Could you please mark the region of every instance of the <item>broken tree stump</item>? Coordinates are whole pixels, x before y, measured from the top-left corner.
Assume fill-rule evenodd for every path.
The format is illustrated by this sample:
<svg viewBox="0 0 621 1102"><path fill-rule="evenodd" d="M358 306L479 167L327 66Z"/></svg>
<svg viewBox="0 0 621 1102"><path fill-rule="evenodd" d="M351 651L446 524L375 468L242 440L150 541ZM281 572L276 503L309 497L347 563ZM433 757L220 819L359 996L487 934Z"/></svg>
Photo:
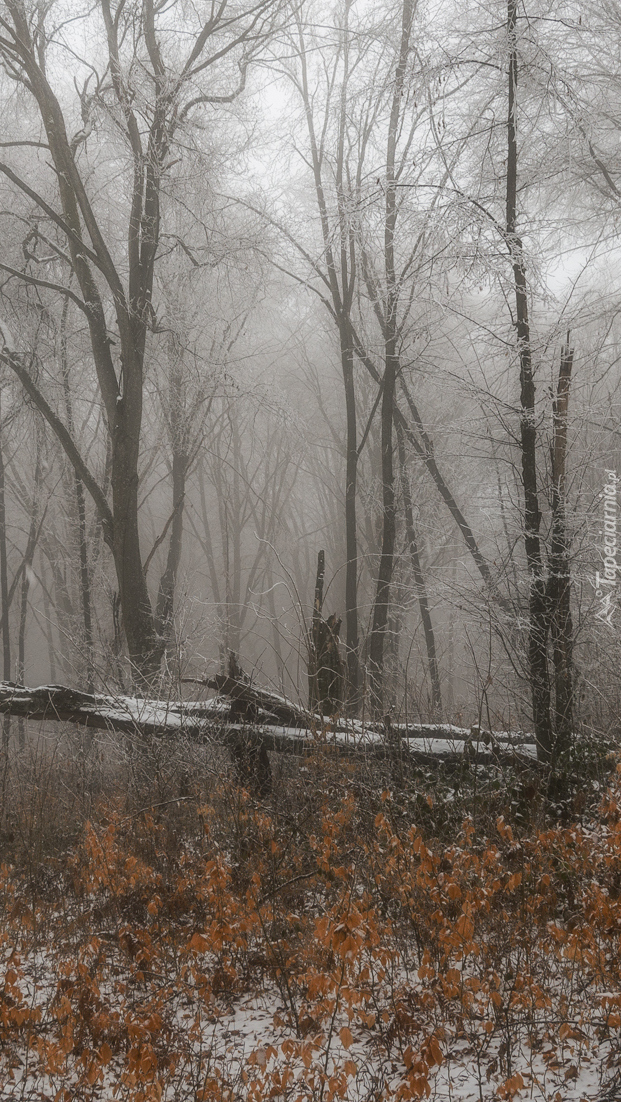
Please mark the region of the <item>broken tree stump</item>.
<svg viewBox="0 0 621 1102"><path fill-rule="evenodd" d="M335 715L342 710L343 700L343 666L340 652L339 637L341 621L335 614L331 614L326 621L322 616L325 569L325 553L322 549L318 554L318 559L312 620L308 643L308 652L309 710L324 715Z"/></svg>

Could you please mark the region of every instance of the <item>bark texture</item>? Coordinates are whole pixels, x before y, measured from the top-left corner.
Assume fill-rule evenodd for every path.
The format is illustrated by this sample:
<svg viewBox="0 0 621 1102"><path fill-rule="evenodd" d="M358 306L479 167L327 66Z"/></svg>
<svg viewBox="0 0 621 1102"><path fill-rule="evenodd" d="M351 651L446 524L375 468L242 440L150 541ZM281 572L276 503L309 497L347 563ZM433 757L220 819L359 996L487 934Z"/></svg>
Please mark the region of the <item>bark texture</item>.
<svg viewBox="0 0 621 1102"><path fill-rule="evenodd" d="M345 606L345 630L348 707L354 714L360 705L360 682L358 596L357 480L359 452L357 441L357 417L354 375L354 351L351 319L357 275L355 226L346 202L347 102L349 87L349 33L348 22L351 0L346 0L342 14L340 66L340 93L338 105L338 135L334 170L336 189L336 226L331 224L324 184L324 146L327 117L322 129L317 132L313 110L313 93L310 87L303 30L300 23L298 40L301 75L300 87L307 123L315 193L324 249L329 308L338 330L346 415L345 471L345 527L346 549ZM335 71L330 81L337 79Z"/></svg>
<svg viewBox="0 0 621 1102"><path fill-rule="evenodd" d="M384 651L394 565L396 526L393 451L393 431L396 381L399 364L399 323L398 319L400 287L395 265L395 234L398 218L396 156L400 127L404 89L415 5L415 0L403 0L400 47L395 74L387 139L384 226L384 267L385 289L384 324L384 370L382 392L381 423L382 523L382 541L369 647L369 657L372 706L377 715L384 711Z"/></svg>
<svg viewBox="0 0 621 1102"><path fill-rule="evenodd" d="M326 621L322 616L325 569L325 551L318 552L318 559L312 620L308 643L309 654L308 667L309 693L309 708L312 713L317 711L323 715L333 715L339 713L343 706L343 668L339 646L339 636L341 621L335 614L330 615Z"/></svg>
<svg viewBox="0 0 621 1102"><path fill-rule="evenodd" d="M547 586L540 533L541 517L539 502L536 456L537 439L535 397L526 273L522 241L517 231L517 192L518 170L517 114L518 59L516 26L517 20L517 0L508 0L507 21L509 70L508 87L506 206L506 239L511 259L515 300L515 324L520 370L520 444L524 506L524 540L529 582L528 666L534 726L539 756L545 762L551 761L553 745L550 674L547 649L549 623Z"/></svg>
<svg viewBox="0 0 621 1102"><path fill-rule="evenodd" d="M574 718L573 633L571 607L571 541L567 523L566 497L567 422L574 349L570 348L568 332L566 343L561 352L556 395L553 405L553 436L551 450L552 484L552 535L549 565L550 573L548 588L554 669L554 759L570 746L573 732Z"/></svg>

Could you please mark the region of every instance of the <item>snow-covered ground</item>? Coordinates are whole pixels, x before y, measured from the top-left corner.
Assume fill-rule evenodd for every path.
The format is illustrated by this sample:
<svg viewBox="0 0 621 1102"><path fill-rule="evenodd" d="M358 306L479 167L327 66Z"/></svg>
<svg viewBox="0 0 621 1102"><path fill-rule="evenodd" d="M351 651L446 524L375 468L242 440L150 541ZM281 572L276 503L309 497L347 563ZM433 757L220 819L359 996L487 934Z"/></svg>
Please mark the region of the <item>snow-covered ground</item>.
<svg viewBox="0 0 621 1102"><path fill-rule="evenodd" d="M125 1053L116 1053L106 1041L97 1048L72 1034L65 1044L51 1045L52 1028L62 1007L63 980L70 968L53 969L40 953L19 981L30 1013L41 1007L34 1041L23 1031L21 1041L4 1037L0 1062L0 1098L8 1100L127 1099L191 1100L302 1099L338 1098L361 1102L419 1097L408 1075L408 1045L395 1043L389 1052L372 1031L349 1020L346 1013L337 1013L328 1031L314 1031L304 1023L296 1034L278 988L270 987L208 1011L186 1000L165 1008L145 1032L145 1018L136 1014L135 1041L142 1029L147 1040ZM613 1052L610 1042L598 1042L587 1020L569 1032L560 1050L539 1042L525 1031L508 1039L501 1031L475 1041L458 1035L447 1024L444 1041L439 1041L442 1061L420 1081L421 1096L444 1102L489 1102L512 1097L549 1102L594 1102L621 1096L605 1088L616 1081L614 1069L607 1066ZM37 983L27 977L37 972ZM115 1000L109 990L110 1010Z"/></svg>

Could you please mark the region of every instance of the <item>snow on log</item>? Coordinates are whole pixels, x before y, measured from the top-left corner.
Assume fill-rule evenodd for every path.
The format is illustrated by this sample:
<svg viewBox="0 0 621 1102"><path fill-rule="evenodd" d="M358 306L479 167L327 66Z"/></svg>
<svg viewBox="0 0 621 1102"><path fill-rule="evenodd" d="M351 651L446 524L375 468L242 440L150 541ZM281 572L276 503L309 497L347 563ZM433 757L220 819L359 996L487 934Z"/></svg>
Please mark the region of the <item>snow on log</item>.
<svg viewBox="0 0 621 1102"><path fill-rule="evenodd" d="M31 688L8 682L0 682L0 713L32 719L65 721L93 728L104 729L148 736L185 732L196 737L208 735L211 726L216 726L228 715L229 707L226 701L216 699L198 703L144 699L125 696L109 696L101 694L90 694L60 685L48 685Z"/></svg>
<svg viewBox="0 0 621 1102"><path fill-rule="evenodd" d="M312 714L280 695L222 675L200 683L222 694L205 701L178 701L87 693L61 685L48 685L32 688L0 681L0 713L36 720L62 721L97 729L112 730L143 738L185 735L198 741L216 741L233 750L246 738L261 743L269 750L302 754L312 744L320 743L345 756L363 754L380 760L408 755L420 761L465 756L475 759L535 758L535 747L526 735L505 733L493 734L446 724L416 724L374 725L354 719L333 719Z"/></svg>

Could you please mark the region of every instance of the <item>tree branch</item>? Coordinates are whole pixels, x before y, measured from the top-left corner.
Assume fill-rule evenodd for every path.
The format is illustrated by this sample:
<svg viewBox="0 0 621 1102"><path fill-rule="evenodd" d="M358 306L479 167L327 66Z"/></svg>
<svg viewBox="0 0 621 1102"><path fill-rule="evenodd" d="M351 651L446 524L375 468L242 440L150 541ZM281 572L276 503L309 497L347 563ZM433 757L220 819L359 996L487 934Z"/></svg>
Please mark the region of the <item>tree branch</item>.
<svg viewBox="0 0 621 1102"><path fill-rule="evenodd" d="M18 141L14 141L0 142L0 148L9 148L25 146L46 149L50 150L47 143L30 140L20 140Z"/></svg>
<svg viewBox="0 0 621 1102"><path fill-rule="evenodd" d="M168 518L160 535L155 541L153 546L146 559L143 566L143 572L146 577L148 569L153 558L158 549L164 541L167 533L177 513L183 504L185 495L183 495L177 502Z"/></svg>
<svg viewBox="0 0 621 1102"><path fill-rule="evenodd" d="M0 263L0 270L4 271L17 278L29 284L53 290L70 299L88 316L89 312L87 307L83 301L73 292L68 288L50 281L40 279L15 269L1 262Z"/></svg>
<svg viewBox="0 0 621 1102"><path fill-rule="evenodd" d="M104 537L108 546L112 546L113 532L113 519L111 510L102 491L82 457L76 445L65 426L50 406L16 353L7 344L7 329L0 321L0 330L2 334L3 347L0 353L0 362L6 363L13 371L41 414L50 426L78 475L91 496L98 511L103 528Z"/></svg>
<svg viewBox="0 0 621 1102"><path fill-rule="evenodd" d="M96 254L91 251L79 235L73 232L60 214L56 211L6 164L0 162L0 171L31 199L52 220L85 256L99 268L101 268Z"/></svg>

